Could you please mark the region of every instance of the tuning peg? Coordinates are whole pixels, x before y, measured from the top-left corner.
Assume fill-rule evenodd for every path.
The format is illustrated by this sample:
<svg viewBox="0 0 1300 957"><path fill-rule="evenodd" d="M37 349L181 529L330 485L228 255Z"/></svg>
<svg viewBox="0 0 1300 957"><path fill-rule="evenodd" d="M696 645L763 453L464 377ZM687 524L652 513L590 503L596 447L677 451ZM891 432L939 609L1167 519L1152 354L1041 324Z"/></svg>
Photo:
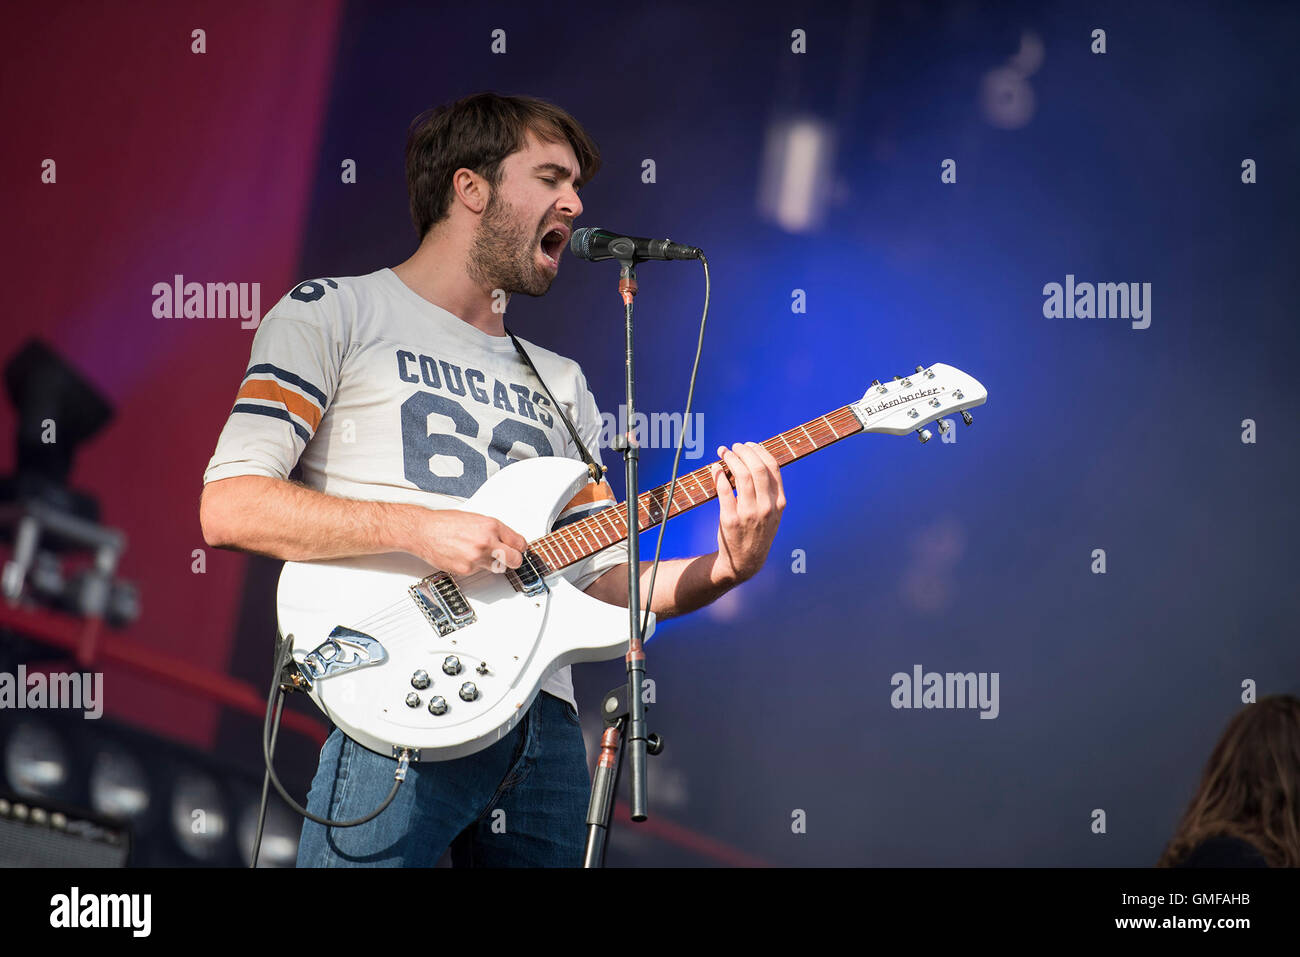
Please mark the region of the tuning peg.
<svg viewBox="0 0 1300 957"><path fill-rule="evenodd" d="M961 414L963 421L966 426L970 426L972 424L973 418L969 412L965 410L961 410Z"/></svg>
<svg viewBox="0 0 1300 957"><path fill-rule="evenodd" d="M941 435L946 434L951 426L947 420L942 418L935 421L938 427Z"/></svg>
<svg viewBox="0 0 1300 957"><path fill-rule="evenodd" d="M872 379L871 386L875 387L880 385L880 380L876 379Z"/></svg>
<svg viewBox="0 0 1300 957"><path fill-rule="evenodd" d="M919 365L918 364L915 368L915 372L919 373L923 372L923 366Z"/></svg>
<svg viewBox="0 0 1300 957"><path fill-rule="evenodd" d="M932 436L929 430L923 428L915 431L923 445L930 440Z"/></svg>

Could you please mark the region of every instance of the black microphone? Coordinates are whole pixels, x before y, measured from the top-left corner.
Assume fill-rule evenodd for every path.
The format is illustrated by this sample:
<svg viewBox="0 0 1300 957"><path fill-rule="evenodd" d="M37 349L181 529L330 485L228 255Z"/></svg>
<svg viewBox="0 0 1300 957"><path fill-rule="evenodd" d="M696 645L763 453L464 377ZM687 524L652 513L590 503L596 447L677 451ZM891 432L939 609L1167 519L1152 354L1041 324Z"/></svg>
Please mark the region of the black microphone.
<svg viewBox="0 0 1300 957"><path fill-rule="evenodd" d="M570 251L576 256L591 261L600 261L610 259L631 259L635 261L658 260L681 260L702 258L703 254L699 248L675 243L667 239L652 239L625 236L596 227L585 227L574 230L570 243Z"/></svg>

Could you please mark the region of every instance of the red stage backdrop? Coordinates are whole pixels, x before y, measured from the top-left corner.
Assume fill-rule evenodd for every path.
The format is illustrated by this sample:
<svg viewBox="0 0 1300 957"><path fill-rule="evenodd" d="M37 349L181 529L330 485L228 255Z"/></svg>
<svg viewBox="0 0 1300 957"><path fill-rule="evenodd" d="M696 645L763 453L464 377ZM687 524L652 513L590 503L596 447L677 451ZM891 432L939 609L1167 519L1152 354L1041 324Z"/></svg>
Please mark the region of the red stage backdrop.
<svg viewBox="0 0 1300 957"><path fill-rule="evenodd" d="M0 362L30 336L42 336L116 404L116 421L85 447L75 466L73 485L99 496L104 522L126 530L130 539L121 572L141 585L143 616L130 630L131 637L219 673L226 673L246 558L206 548L197 519L201 476L230 405L213 396L234 398L253 333L236 318L155 319L153 286L182 274L187 282L260 283L263 313L294 282L335 51L341 5L333 0L279 0L275 2L69 4L58 10L34 3L7 8L0 99L7 143L0 161L10 225L2 240L6 288ZM106 714L206 747L216 732L218 708L203 700L106 668ZM13 467L14 416L6 401L0 411L0 470ZM194 549L206 551L206 574L194 573ZM54 160L56 182L42 183L43 162ZM199 29L207 52L193 52Z"/></svg>

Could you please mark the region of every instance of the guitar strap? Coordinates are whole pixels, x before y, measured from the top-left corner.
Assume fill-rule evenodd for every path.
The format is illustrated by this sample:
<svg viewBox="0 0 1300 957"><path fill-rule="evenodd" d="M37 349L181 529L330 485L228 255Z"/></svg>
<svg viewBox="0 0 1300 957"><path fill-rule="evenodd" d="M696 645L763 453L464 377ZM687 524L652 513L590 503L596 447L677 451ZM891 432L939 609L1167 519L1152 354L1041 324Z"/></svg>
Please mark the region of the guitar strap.
<svg viewBox="0 0 1300 957"><path fill-rule="evenodd" d="M586 464L590 475L593 482L600 482L606 469L597 463L579 437L577 431L564 411L561 405L552 394L529 356L513 333L506 329L507 334L511 339L516 349L526 364L531 370L567 428L583 460Z"/></svg>

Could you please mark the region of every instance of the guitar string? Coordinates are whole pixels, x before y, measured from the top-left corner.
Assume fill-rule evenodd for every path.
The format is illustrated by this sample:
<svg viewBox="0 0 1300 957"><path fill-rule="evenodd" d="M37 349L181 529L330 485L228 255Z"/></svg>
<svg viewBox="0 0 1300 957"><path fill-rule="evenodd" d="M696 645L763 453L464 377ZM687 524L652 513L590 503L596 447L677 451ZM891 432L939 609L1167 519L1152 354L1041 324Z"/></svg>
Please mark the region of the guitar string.
<svg viewBox="0 0 1300 957"><path fill-rule="evenodd" d="M539 578L545 578L529 553L543 548L564 557L557 546L566 546L570 553L568 565L626 539L626 525L621 521L623 514L607 515L612 511L618 514L620 506L612 507L574 523L570 527L556 530L530 544L523 558L530 571ZM682 477L678 484L686 496L689 505L679 502L675 493L667 511L670 516L700 505L716 496L716 489L711 490L702 482L703 475L712 471L712 465ZM411 608L407 600L399 600L369 615L354 625L358 630L390 624ZM644 527L649 528L663 519L655 519L651 507L657 507L662 517L665 511L663 504L667 487L661 486L639 497L645 499L639 505L651 519ZM590 552L590 542L580 542L577 534L586 534L575 526L584 526L599 543L599 532L618 536L613 540ZM833 415L838 419L845 410L841 409L821 417L834 441L842 437L828 418ZM693 494L683 483L692 479L706 497L697 503ZM768 445L779 440L790 449L790 444L783 433L761 444L770 452L774 452ZM825 437L821 427L815 427L817 438L808 437L816 445L809 452L825 447L819 440ZM478 572L458 580L452 579L458 585L469 585L483 573ZM778 465L785 465L801 456L795 454L785 461L778 460ZM606 528L604 523L609 523L611 527ZM555 564L547 561L548 566Z"/></svg>
<svg viewBox="0 0 1300 957"><path fill-rule="evenodd" d="M523 557L530 571L541 580L545 577L530 554L542 548L563 558L558 546L563 545L571 552L570 559L561 569L626 539L625 503L608 508L563 528L554 530L529 545ZM819 450L851 433L840 434L830 419L843 420L846 415L856 421L850 409L844 407L760 443L783 466L803 456L794 453L785 459L769 445L779 440L794 452L786 436L798 431L808 434L807 425L824 421L826 426L814 425L809 440L813 447L806 454ZM716 497L716 489L711 490L703 483L703 476L712 472L712 467L720 463L716 461L680 478L677 484L687 498L689 505L679 503L675 492L667 510L669 517L698 506ZM372 613L351 626L359 630L391 624L412 608L408 596ZM662 501L667 490L666 484L638 496L638 511L644 510L651 521L641 525L642 530L654 527L664 518L654 519L651 506L657 507L662 517L665 511ZM614 540L590 552L590 543L578 541L576 526L583 526L599 543L598 531L616 535ZM470 585L485 572L479 571L452 581L457 587ZM706 496L698 503L684 483L692 479ZM554 571L559 570L540 556L535 556ZM828 431L831 441L822 441ZM608 522L613 527L605 528L603 522Z"/></svg>

